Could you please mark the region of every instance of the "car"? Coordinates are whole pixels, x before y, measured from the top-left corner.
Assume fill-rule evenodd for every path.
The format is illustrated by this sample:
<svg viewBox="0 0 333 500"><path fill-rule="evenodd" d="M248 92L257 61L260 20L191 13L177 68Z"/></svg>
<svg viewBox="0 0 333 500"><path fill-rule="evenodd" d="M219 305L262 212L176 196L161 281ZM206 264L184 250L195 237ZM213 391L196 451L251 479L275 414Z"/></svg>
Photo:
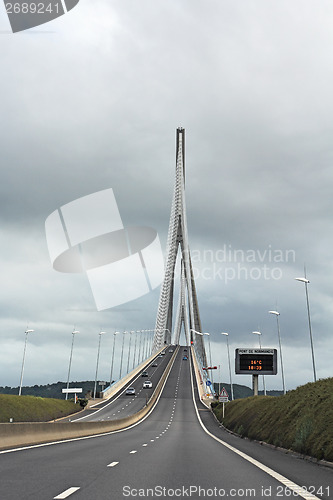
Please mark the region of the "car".
<svg viewBox="0 0 333 500"><path fill-rule="evenodd" d="M183 360L188 360L188 357L187 356L183 356Z"/></svg>
<svg viewBox="0 0 333 500"><path fill-rule="evenodd" d="M163 350L160 354L163 356L164 354L165 356L165 352Z"/></svg>
<svg viewBox="0 0 333 500"><path fill-rule="evenodd" d="M155 362L151 365L153 367L157 367L159 365Z"/></svg>
<svg viewBox="0 0 333 500"><path fill-rule="evenodd" d="M160 354L159 353L158 358L162 358L162 355Z"/></svg>
<svg viewBox="0 0 333 500"><path fill-rule="evenodd" d="M149 376L147 371L143 371L141 375L143 377L148 377Z"/></svg>
<svg viewBox="0 0 333 500"><path fill-rule="evenodd" d="M169 353L173 353L173 349L169 349Z"/></svg>
<svg viewBox="0 0 333 500"><path fill-rule="evenodd" d="M126 389L126 393L124 394L129 395L135 395L135 388L133 387L129 387Z"/></svg>
<svg viewBox="0 0 333 500"><path fill-rule="evenodd" d="M185 347L184 352L187 352L187 349Z"/></svg>
<svg viewBox="0 0 333 500"><path fill-rule="evenodd" d="M151 381L148 380L143 383L143 388L152 388L153 385Z"/></svg>

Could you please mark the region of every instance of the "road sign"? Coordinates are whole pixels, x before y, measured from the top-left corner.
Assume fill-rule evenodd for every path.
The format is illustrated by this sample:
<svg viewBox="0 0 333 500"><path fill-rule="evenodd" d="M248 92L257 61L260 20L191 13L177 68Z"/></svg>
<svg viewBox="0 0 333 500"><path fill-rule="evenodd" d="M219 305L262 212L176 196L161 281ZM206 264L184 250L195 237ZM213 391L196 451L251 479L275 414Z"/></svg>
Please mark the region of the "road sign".
<svg viewBox="0 0 333 500"><path fill-rule="evenodd" d="M74 400L76 404L77 402L77 398L76 394L78 393L82 393L82 388L64 388L63 390L62 388L62 393L70 393L74 394Z"/></svg>
<svg viewBox="0 0 333 500"><path fill-rule="evenodd" d="M251 349L245 348L243 349L236 349L235 354L235 370L236 374L271 375L275 375L277 372L277 349L265 349L261 348L257 349Z"/></svg>
<svg viewBox="0 0 333 500"><path fill-rule="evenodd" d="M212 384L213 383L209 380L207 380L206 383L207 386L211 386Z"/></svg>
<svg viewBox="0 0 333 500"><path fill-rule="evenodd" d="M229 396L225 388L223 387L219 395L219 399L218 397L219 402L223 402L224 403L229 401Z"/></svg>

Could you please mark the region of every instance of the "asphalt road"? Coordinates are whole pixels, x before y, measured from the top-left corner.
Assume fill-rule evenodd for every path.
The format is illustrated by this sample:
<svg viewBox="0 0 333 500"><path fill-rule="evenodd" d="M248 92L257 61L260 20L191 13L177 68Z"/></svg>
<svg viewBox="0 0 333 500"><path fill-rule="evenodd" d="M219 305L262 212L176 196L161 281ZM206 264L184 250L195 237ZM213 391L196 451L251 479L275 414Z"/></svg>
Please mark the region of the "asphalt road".
<svg viewBox="0 0 333 500"><path fill-rule="evenodd" d="M331 469L324 468L231 435L218 427L209 411L198 400L195 406L192 391L190 361L182 361L182 348L178 354L157 406L144 421L126 430L97 437L75 440L59 444L31 447L24 450L0 454L1 500L28 499L40 500L69 498L81 500L90 499L97 500L133 498L269 498L273 499L288 498L328 499L333 497L333 473ZM313 496L298 496L286 484L294 488L294 483L305 486L313 492ZM208 432L212 432L218 436L213 438ZM208 429L204 430L202 420Z"/></svg>
<svg viewBox="0 0 333 500"><path fill-rule="evenodd" d="M107 401L103 402L76 415L61 420L62 422L71 421L105 421L119 419L136 413L143 408L150 397L161 377L172 355L169 351L175 348L166 348L163 355L158 356L152 361L148 367L144 369L127 384L125 388ZM136 391L135 396L126 395L126 389L129 387L134 387ZM143 383L148 380L153 384L152 388L143 388ZM141 377L144 371L148 372L148 377ZM157 364L157 367L153 367L152 364Z"/></svg>

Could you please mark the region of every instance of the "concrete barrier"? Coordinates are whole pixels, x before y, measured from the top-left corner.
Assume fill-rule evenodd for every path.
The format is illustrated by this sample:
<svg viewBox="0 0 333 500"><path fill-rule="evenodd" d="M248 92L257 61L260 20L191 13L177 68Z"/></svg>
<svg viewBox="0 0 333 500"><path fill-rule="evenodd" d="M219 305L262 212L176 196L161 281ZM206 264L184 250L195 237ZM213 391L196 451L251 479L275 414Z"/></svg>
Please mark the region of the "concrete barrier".
<svg viewBox="0 0 333 500"><path fill-rule="evenodd" d="M178 346L175 350L163 374L146 406L137 413L127 417L107 422L72 422L28 423L4 423L0 424L0 449L5 449L43 443L59 441L69 439L91 436L110 432L126 428L142 420L151 410L154 406L160 394L164 384L171 370L174 360L179 348Z"/></svg>

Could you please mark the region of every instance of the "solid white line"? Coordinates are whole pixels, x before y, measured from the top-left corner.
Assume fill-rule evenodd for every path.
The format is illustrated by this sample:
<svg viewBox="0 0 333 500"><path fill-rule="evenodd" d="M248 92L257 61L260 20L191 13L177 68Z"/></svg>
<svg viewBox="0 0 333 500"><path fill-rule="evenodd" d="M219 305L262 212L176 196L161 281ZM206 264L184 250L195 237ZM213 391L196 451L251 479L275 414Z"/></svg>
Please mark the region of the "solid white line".
<svg viewBox="0 0 333 500"><path fill-rule="evenodd" d="M75 492L81 488L79 487L70 487L72 488L68 488L67 490L55 497L54 496L54 500L62 500L67 498Z"/></svg>
<svg viewBox="0 0 333 500"><path fill-rule="evenodd" d="M113 462L107 465L107 467L113 467L117 465L118 464L120 463L116 461Z"/></svg>
<svg viewBox="0 0 333 500"><path fill-rule="evenodd" d="M300 486L258 461L222 440L210 433L201 420L195 401L192 371L192 366L190 362L190 368L192 391L192 398L194 405L198 420L201 426L206 433L215 440L227 448L240 456L260 469L275 479L280 482L285 486L296 493L302 498L306 500L320 500L319 498L306 491Z"/></svg>

